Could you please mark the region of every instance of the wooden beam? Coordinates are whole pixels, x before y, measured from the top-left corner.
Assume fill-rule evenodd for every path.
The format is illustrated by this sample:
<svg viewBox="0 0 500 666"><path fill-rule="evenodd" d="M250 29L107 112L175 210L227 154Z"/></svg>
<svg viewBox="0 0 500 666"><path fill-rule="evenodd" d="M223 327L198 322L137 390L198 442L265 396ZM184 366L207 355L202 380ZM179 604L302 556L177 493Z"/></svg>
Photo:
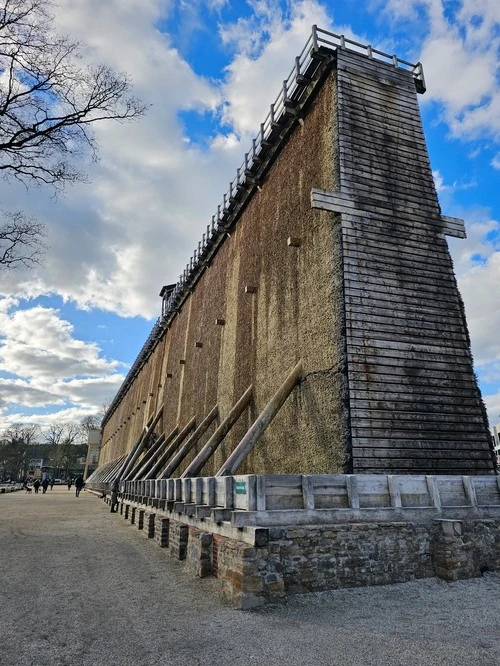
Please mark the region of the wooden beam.
<svg viewBox="0 0 500 666"><path fill-rule="evenodd" d="M126 478L122 479L123 481L128 480L136 480L141 477L136 476L138 472L142 467L145 463L149 462L151 458L161 447L165 440L165 433L162 433L146 452L143 458L138 461L134 466L128 473Z"/></svg>
<svg viewBox="0 0 500 666"><path fill-rule="evenodd" d="M131 470L143 450L148 439L161 417L163 410L163 404L162 404L153 419L147 422L149 423L134 448L131 452L127 461L116 480L122 480Z"/></svg>
<svg viewBox="0 0 500 666"><path fill-rule="evenodd" d="M197 476L199 472L221 443L232 427L249 403L253 394L253 385L250 385L205 445L183 473L180 478Z"/></svg>
<svg viewBox="0 0 500 666"><path fill-rule="evenodd" d="M174 471L178 468L189 452L203 435L212 423L218 416L219 412L217 404L205 418L195 431L178 452L174 455L158 478L167 478L171 477Z"/></svg>
<svg viewBox="0 0 500 666"><path fill-rule="evenodd" d="M445 216L441 216L443 223L443 233L446 235L455 237L460 238L465 238L467 237L465 228L465 224L463 219L453 217Z"/></svg>
<svg viewBox="0 0 500 666"><path fill-rule="evenodd" d="M194 415L192 418L167 447L148 473L147 478L151 479L156 478L160 478L158 475L159 471L163 469L166 463L174 452L180 445L191 431L196 427L196 419Z"/></svg>
<svg viewBox="0 0 500 666"><path fill-rule="evenodd" d="M131 476L131 480L138 480L142 478L148 478L148 473L158 459L158 458L162 453L162 448L167 447L178 433L178 426L176 426L167 437L163 436L161 444L155 445L155 451L149 456L147 460L143 459L138 470L135 470L135 476Z"/></svg>
<svg viewBox="0 0 500 666"><path fill-rule="evenodd" d="M351 198L351 197L340 192L332 192L313 188L311 191L311 207L314 208L340 213L349 213L354 214L358 212L355 202Z"/></svg>
<svg viewBox="0 0 500 666"><path fill-rule="evenodd" d="M120 470L117 476L117 480L121 480L124 471L129 461L135 453L141 442L144 436L154 417L154 415L152 415L146 424L138 440L134 445L129 453L125 457ZM122 428L121 424L118 430Z"/></svg>
<svg viewBox="0 0 500 666"><path fill-rule="evenodd" d="M234 474L258 441L260 437L272 421L299 380L302 374L302 362L299 361L279 389L271 399L254 423L217 473L216 476L225 476Z"/></svg>

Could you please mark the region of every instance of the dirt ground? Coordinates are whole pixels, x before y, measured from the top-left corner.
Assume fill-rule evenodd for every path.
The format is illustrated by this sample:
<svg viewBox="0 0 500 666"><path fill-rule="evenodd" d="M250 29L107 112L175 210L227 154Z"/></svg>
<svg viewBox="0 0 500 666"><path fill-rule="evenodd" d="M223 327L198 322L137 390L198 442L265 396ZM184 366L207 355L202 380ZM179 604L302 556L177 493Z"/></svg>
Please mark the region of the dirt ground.
<svg viewBox="0 0 500 666"><path fill-rule="evenodd" d="M118 514L111 515L106 504L85 492L78 498L63 485L44 495L19 492L0 495L0 665L5 666L42 665L61 666L171 666L250 666L257 663L269 666L359 666L500 665L500 574L489 573L484 578L448 584L433 579L392 586L345 590L292 597L284 604L249 612L236 610L219 595L215 579L196 580L186 574L182 566Z"/></svg>

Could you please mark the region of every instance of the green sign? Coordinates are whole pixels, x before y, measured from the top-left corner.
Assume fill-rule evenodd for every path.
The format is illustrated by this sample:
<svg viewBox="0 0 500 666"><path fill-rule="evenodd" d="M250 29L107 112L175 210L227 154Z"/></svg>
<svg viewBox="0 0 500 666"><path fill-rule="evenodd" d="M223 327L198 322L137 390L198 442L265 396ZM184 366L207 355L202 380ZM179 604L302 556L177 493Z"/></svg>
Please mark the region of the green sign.
<svg viewBox="0 0 500 666"><path fill-rule="evenodd" d="M246 494L247 490L247 485L245 481L237 481L236 480L235 485L236 494Z"/></svg>

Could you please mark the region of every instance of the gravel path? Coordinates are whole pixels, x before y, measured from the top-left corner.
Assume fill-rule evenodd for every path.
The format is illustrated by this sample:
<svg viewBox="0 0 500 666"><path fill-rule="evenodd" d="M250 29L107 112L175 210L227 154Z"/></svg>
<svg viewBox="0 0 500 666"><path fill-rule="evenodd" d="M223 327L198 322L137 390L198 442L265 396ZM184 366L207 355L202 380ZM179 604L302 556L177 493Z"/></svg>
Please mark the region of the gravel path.
<svg viewBox="0 0 500 666"><path fill-rule="evenodd" d="M214 579L196 580L184 572L183 566L118 515L110 515L108 507L87 492L77 498L62 485L44 495L17 493L0 495L0 665L5 666L42 665L61 666L197 666L249 666L259 664L270 666L394 666L454 665L498 666L500 659L500 574L487 574L484 578L450 584L429 580L391 586L336 591L293 597L285 604L247 612L235 610L219 594Z"/></svg>

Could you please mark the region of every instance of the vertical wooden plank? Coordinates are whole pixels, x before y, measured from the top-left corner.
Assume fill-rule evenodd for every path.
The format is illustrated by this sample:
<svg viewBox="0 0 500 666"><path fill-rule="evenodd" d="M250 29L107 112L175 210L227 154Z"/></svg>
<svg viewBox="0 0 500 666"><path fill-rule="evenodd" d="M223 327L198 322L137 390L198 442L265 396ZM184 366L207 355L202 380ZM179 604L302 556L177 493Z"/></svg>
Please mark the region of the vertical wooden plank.
<svg viewBox="0 0 500 666"><path fill-rule="evenodd" d="M234 488L234 476L226 476L224 479L224 486L225 484L224 492L225 496L224 503L224 507L231 509L234 507L234 500L233 496Z"/></svg>
<svg viewBox="0 0 500 666"><path fill-rule="evenodd" d="M468 504L472 507L477 507L478 505L476 493L470 476L462 476L462 480L465 494Z"/></svg>
<svg viewBox="0 0 500 666"><path fill-rule="evenodd" d="M441 510L441 502L437 480L435 476L426 475L426 479L427 485L429 492L433 505L436 509Z"/></svg>
<svg viewBox="0 0 500 666"><path fill-rule="evenodd" d="M393 475L388 475L387 477L389 493L390 497L391 507L396 508L401 508L402 506L400 489L398 479L399 478Z"/></svg>
<svg viewBox="0 0 500 666"><path fill-rule="evenodd" d="M215 479L214 477L210 477L206 479L207 489L207 506L215 506L216 502L216 498Z"/></svg>
<svg viewBox="0 0 500 666"><path fill-rule="evenodd" d="M191 481L190 477L185 479L181 479L181 501L185 502L186 503L190 503L191 501Z"/></svg>
<svg viewBox="0 0 500 666"><path fill-rule="evenodd" d="M193 479L194 485L194 503L199 506L202 502L202 498L204 479L201 477L197 477Z"/></svg>
<svg viewBox="0 0 500 666"><path fill-rule="evenodd" d="M257 511L256 488L256 475L247 475L247 500L248 504L247 509L249 511Z"/></svg>
<svg viewBox="0 0 500 666"><path fill-rule="evenodd" d="M315 508L314 492L313 485L313 480L311 475L302 475L301 481L302 487L303 504L303 508L307 510L314 510Z"/></svg>
<svg viewBox="0 0 500 666"><path fill-rule="evenodd" d="M257 475L256 480L256 511L266 511L266 477L263 475Z"/></svg>
<svg viewBox="0 0 500 666"><path fill-rule="evenodd" d="M359 498L358 487L356 475L346 475L346 483L348 499L350 508L356 509L360 509Z"/></svg>

